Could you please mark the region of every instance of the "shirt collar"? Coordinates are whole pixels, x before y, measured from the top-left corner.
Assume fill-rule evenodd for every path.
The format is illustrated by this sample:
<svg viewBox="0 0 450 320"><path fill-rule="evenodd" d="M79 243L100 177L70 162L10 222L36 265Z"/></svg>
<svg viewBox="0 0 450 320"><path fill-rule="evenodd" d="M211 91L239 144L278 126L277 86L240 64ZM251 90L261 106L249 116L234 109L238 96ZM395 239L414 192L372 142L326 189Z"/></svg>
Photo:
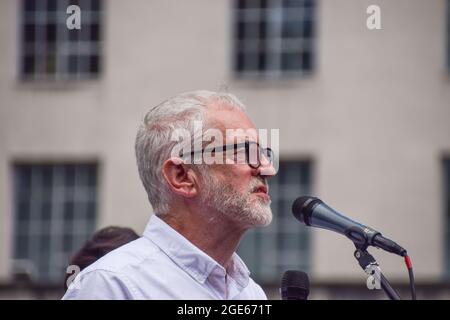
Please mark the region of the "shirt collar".
<svg viewBox="0 0 450 320"><path fill-rule="evenodd" d="M157 246L181 268L200 283L204 283L213 271L218 270L213 273L225 277L226 273L225 269L212 258L193 244L161 219L155 215L152 215L146 227L143 235ZM249 271L245 264L237 254L233 253L228 269L228 275L241 287L246 287L249 281Z"/></svg>

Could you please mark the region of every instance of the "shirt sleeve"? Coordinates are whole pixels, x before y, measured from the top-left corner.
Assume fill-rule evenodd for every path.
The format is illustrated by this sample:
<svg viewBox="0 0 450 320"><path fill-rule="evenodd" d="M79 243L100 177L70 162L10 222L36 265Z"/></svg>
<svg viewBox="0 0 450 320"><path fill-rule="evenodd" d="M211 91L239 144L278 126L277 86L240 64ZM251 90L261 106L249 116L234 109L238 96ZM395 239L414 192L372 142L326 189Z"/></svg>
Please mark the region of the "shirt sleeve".
<svg viewBox="0 0 450 320"><path fill-rule="evenodd" d="M246 287L245 287L240 291L239 291L237 295L228 297L227 299L234 300L268 300L268 299L263 289L251 278L249 278L249 281Z"/></svg>
<svg viewBox="0 0 450 320"><path fill-rule="evenodd" d="M256 289L256 295L255 293L256 298L254 299L259 300L268 300L267 296L262 288L257 284L256 283L257 288Z"/></svg>
<svg viewBox="0 0 450 320"><path fill-rule="evenodd" d="M136 290L127 278L120 274L114 272L103 270L95 270L84 274L81 273L77 278L76 277L61 300L121 300L140 299Z"/></svg>

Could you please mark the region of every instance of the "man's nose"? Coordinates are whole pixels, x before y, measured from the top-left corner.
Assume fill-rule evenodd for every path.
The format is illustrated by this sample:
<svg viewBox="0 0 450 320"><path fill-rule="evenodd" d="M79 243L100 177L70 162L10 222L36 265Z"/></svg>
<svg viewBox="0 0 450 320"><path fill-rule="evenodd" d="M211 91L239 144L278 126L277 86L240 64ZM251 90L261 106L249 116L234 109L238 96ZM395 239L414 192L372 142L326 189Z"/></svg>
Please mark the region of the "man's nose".
<svg viewBox="0 0 450 320"><path fill-rule="evenodd" d="M272 176L276 175L277 172L272 162L266 161L268 162L261 162L261 164L259 168L258 169L258 174L262 176L272 177Z"/></svg>

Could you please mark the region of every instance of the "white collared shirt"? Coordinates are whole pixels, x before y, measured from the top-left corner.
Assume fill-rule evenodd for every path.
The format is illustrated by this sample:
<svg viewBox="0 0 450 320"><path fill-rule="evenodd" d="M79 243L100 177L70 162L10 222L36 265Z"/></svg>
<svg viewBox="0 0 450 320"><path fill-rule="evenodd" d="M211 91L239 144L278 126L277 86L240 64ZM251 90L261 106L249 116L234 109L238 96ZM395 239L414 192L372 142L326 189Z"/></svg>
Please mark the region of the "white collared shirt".
<svg viewBox="0 0 450 320"><path fill-rule="evenodd" d="M235 252L232 256L228 272L213 259L190 242L158 217L153 215L150 219L142 237L112 251L82 271L75 279L62 299L268 299L261 288L249 277L250 273L244 263Z"/></svg>

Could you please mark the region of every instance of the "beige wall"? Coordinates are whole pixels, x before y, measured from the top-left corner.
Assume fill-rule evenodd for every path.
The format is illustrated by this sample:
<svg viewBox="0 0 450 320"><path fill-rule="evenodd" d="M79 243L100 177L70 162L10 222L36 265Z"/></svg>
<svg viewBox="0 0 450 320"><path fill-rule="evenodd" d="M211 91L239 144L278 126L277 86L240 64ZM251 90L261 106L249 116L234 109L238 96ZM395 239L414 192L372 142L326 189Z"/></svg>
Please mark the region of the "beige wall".
<svg viewBox="0 0 450 320"><path fill-rule="evenodd" d="M445 65L446 41L445 1L376 1L382 12L382 30L369 31L365 24L365 9L374 1L321 1L319 14L318 67L314 78L301 81L277 81L260 84L233 81L231 87L247 100L252 114L260 125L280 128L281 149L287 155L312 156L315 161L315 193L329 204L356 219L382 231L409 249L418 278L436 278L441 277L443 264L443 213L441 156L450 150L450 107L450 83ZM319 231L314 233L313 272L317 278L348 277L361 274L352 256L353 248L347 240L333 233ZM399 258L373 250L390 276L404 278L405 271Z"/></svg>
<svg viewBox="0 0 450 320"><path fill-rule="evenodd" d="M17 41L16 0L0 2L0 229L0 277L7 277L10 256L11 188L8 178L11 163L16 159L58 160L65 159L98 159L101 165L99 226L115 224L128 225L142 231L151 211L137 175L133 150L134 135L140 118L149 107L174 94L200 88L216 90L225 85L247 103L249 112L261 128L280 128L281 152L284 157L312 157L315 161L314 184L315 194L337 209L385 233L409 249L419 279L436 279L441 276L443 261L443 213L441 193L441 155L450 151L450 107L450 85L445 64L445 0L415 1L320 1L318 15L317 70L311 78L260 81L236 80L231 75L231 21L230 2L226 0L156 1L134 0L130 2L115 0L107 2L105 32L105 72L100 80L75 83L21 83L16 77ZM363 277L352 256L353 248L343 237L324 231L315 231L313 237L313 267L310 273L318 279ZM376 251L383 268L391 277L406 278L401 259ZM382 30L368 31L365 26L366 7L376 2L382 9Z"/></svg>

